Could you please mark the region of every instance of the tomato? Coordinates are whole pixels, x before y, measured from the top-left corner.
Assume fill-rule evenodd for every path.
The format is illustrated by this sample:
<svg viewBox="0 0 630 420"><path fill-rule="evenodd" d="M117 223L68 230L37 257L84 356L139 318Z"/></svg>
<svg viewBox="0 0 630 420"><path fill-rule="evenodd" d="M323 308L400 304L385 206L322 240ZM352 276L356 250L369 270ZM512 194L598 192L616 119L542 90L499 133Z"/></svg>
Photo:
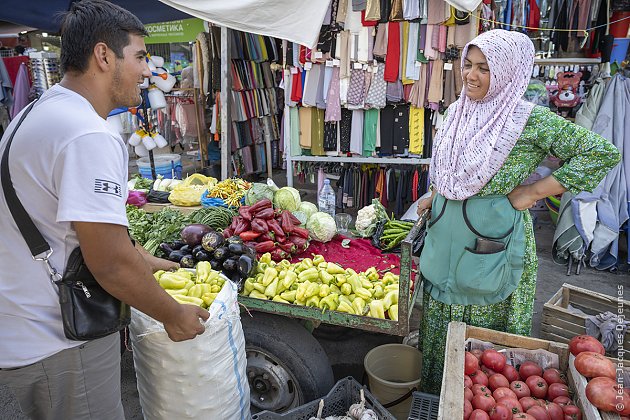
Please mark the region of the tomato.
<svg viewBox="0 0 630 420"><path fill-rule="evenodd" d="M544 372L542 376L546 381L546 382L550 385L554 383L559 383L566 384L566 380L564 376L558 369L553 368L549 368L544 371Z"/></svg>
<svg viewBox="0 0 630 420"><path fill-rule="evenodd" d="M530 361L525 361L520 365L519 370L519 374L522 380L526 380L528 377L533 375L542 376L542 369L537 363Z"/></svg>
<svg viewBox="0 0 630 420"><path fill-rule="evenodd" d="M541 399L545 399L546 395L547 395L548 385L544 379L541 376L533 375L528 377L525 381L530 390L532 396Z"/></svg>
<svg viewBox="0 0 630 420"><path fill-rule="evenodd" d="M519 400L524 412L526 412L532 407L537 405L541 407L544 403L544 401L536 398L529 397L525 397L520 399Z"/></svg>
<svg viewBox="0 0 630 420"><path fill-rule="evenodd" d="M464 400L464 415L463 419L465 420L469 419L470 416L473 410L472 404L468 400Z"/></svg>
<svg viewBox="0 0 630 420"><path fill-rule="evenodd" d="M464 378L464 386L467 388L471 388L473 385L473 383L470 377L471 376L466 375Z"/></svg>
<svg viewBox="0 0 630 420"><path fill-rule="evenodd" d="M510 385L510 389L514 392L519 400L524 397L528 397L532 395L531 394L530 390L526 384L525 382L519 381L513 381Z"/></svg>
<svg viewBox="0 0 630 420"><path fill-rule="evenodd" d="M603 377L607 377L612 379L616 379L616 369L614 363L601 354L594 352L585 351L577 355L574 362L575 366L579 373L588 378Z"/></svg>
<svg viewBox="0 0 630 420"><path fill-rule="evenodd" d="M472 401L472 399L474 395L471 389L469 388L464 388L464 398L469 401Z"/></svg>
<svg viewBox="0 0 630 420"><path fill-rule="evenodd" d="M630 415L630 392L626 389L621 389L615 380L605 377L596 377L588 382L586 389L586 397L593 405L601 410L606 411L615 412L621 415Z"/></svg>
<svg viewBox="0 0 630 420"><path fill-rule="evenodd" d="M530 415L526 413L519 413L513 416L513 420L517 419L518 420L536 420L535 418Z"/></svg>
<svg viewBox="0 0 630 420"><path fill-rule="evenodd" d="M560 405L560 406L571 405L575 405L573 401L567 396L560 396L553 399L553 402Z"/></svg>
<svg viewBox="0 0 630 420"><path fill-rule="evenodd" d="M582 419L582 415L581 411L577 406L573 405L566 405L562 407L565 416L565 420L580 420Z"/></svg>
<svg viewBox="0 0 630 420"><path fill-rule="evenodd" d="M595 352L604 355L605 351L604 347L598 340L591 336L587 335L579 335L572 338L569 342L569 349L571 353L575 356L582 352L586 351Z"/></svg>
<svg viewBox="0 0 630 420"><path fill-rule="evenodd" d="M480 370L486 374L486 376L490 377L492 375L498 373L488 367L482 364Z"/></svg>
<svg viewBox="0 0 630 420"><path fill-rule="evenodd" d="M511 409L501 403L497 403L495 407L490 411L490 420L511 420L513 415Z"/></svg>
<svg viewBox="0 0 630 420"><path fill-rule="evenodd" d="M488 413L484 411L479 409L475 409L471 414L468 420L490 420Z"/></svg>
<svg viewBox="0 0 630 420"><path fill-rule="evenodd" d="M485 373L484 374L481 370L477 370L476 372L470 375L471 381L472 379L473 384L481 384L487 386L488 384L488 378Z"/></svg>
<svg viewBox="0 0 630 420"><path fill-rule="evenodd" d="M558 397L562 396L569 397L569 389L567 385L560 383L552 383L549 387L547 393L547 400L554 401Z"/></svg>
<svg viewBox="0 0 630 420"><path fill-rule="evenodd" d="M518 399L515 393L508 387L502 387L495 389L493 392L493 396L497 401L502 398L506 397L508 398L512 398L518 400Z"/></svg>
<svg viewBox="0 0 630 420"><path fill-rule="evenodd" d="M482 394L486 394L484 393L491 394L492 391L486 386L481 384L474 384L472 388L471 388L473 395Z"/></svg>
<svg viewBox="0 0 630 420"><path fill-rule="evenodd" d="M501 387L509 387L509 382L504 375L496 373L492 375L488 378L489 386L490 389L494 390Z"/></svg>
<svg viewBox="0 0 630 420"><path fill-rule="evenodd" d="M511 382L515 381L520 380L520 376L519 376L518 372L514 366L508 364L507 363L501 373Z"/></svg>
<svg viewBox="0 0 630 420"><path fill-rule="evenodd" d="M470 353L474 355L479 361L481 358L481 356L483 352L483 350L479 349L475 349L470 351Z"/></svg>
<svg viewBox="0 0 630 420"><path fill-rule="evenodd" d="M523 412L523 409L520 403L515 399L511 397L505 397L498 400L497 399L497 404L500 403L504 405L510 409L513 415L514 414L522 412Z"/></svg>
<svg viewBox="0 0 630 420"><path fill-rule="evenodd" d="M551 420L564 420L564 414L563 410L561 406L555 403L551 402L546 402L545 406L542 408L545 408Z"/></svg>
<svg viewBox="0 0 630 420"><path fill-rule="evenodd" d="M478 409L484 410L484 411L488 412L497 404L493 397L489 394L477 394L473 397L472 404L473 408Z"/></svg>
<svg viewBox="0 0 630 420"><path fill-rule="evenodd" d="M527 414L529 414L537 420L551 420L547 412L543 407L536 405L527 410Z"/></svg>
<svg viewBox="0 0 630 420"><path fill-rule="evenodd" d="M493 349L489 349L484 351L481 357L481 362L486 366L496 372L502 371L506 363L506 357L502 354Z"/></svg>
<svg viewBox="0 0 630 420"><path fill-rule="evenodd" d="M479 360L473 354L469 352L465 352L465 360L464 373L465 375L469 375L473 373L478 370L479 370Z"/></svg>

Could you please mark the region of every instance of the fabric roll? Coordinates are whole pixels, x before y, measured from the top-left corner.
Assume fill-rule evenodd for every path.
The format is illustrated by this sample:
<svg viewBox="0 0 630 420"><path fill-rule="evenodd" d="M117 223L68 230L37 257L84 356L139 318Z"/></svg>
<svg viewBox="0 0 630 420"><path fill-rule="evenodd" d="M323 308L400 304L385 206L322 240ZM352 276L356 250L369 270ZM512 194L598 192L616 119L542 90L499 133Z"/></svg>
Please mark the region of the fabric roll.
<svg viewBox="0 0 630 420"><path fill-rule="evenodd" d="M429 86L429 90L427 100L431 103L438 103L442 100L443 96L443 66L444 62L439 58L434 61L432 68L430 81Z"/></svg>
<svg viewBox="0 0 630 420"><path fill-rule="evenodd" d="M400 26L398 22L388 22L388 33L387 56L385 66L384 79L388 82L394 82L398 80L399 72L400 50Z"/></svg>
<svg viewBox="0 0 630 420"><path fill-rule="evenodd" d="M377 57L385 57L387 53L388 35L387 33L388 25L387 23L381 23L377 25L377 30L373 48L373 55Z"/></svg>
<svg viewBox="0 0 630 420"><path fill-rule="evenodd" d="M332 76L327 95L325 118L325 121L337 121L341 120L341 113L340 90L340 81L339 77L340 71L339 67L333 67L332 70Z"/></svg>

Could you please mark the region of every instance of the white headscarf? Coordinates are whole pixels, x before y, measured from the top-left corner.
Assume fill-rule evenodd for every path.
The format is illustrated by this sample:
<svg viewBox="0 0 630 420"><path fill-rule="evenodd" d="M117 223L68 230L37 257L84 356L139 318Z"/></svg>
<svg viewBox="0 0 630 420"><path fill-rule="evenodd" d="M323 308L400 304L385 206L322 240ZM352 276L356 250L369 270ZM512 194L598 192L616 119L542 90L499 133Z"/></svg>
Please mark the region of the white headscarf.
<svg viewBox="0 0 630 420"><path fill-rule="evenodd" d="M477 46L485 56L490 69L490 86L487 94L480 102L468 98L465 91L466 83L460 98L449 107L447 117L436 135L430 169L430 177L437 191L448 199L463 200L478 193L500 169L525 127L534 105L521 99L528 85L533 66L535 51L531 41L525 34L504 30L491 30L478 36L465 46L462 55L462 71L467 51L471 45Z"/></svg>

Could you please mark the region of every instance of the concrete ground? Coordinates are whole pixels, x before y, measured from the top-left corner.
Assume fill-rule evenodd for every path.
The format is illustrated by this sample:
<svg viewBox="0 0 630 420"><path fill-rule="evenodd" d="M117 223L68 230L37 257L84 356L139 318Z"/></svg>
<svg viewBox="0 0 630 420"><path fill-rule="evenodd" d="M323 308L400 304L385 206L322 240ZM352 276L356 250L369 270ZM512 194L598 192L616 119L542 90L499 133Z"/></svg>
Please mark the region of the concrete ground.
<svg viewBox="0 0 630 420"><path fill-rule="evenodd" d="M622 265L617 273L603 272L588 268L582 269L581 275L566 276L566 266L557 265L552 261L550 252L554 229L547 212L536 212L535 231L539 261L538 279L533 318L533 335L538 337L540 333L540 323L543 305L565 282L612 296L617 296L618 285L624 285L627 291L625 299L630 299L630 278L627 265ZM328 327L314 333L327 353L337 379L351 375L361 382L363 374L363 360L367 352L374 347L391 342L400 342L402 338L334 327ZM142 419L133 367L132 352L124 352L121 369L122 377L122 398L127 420L137 420ZM0 385L0 419L7 420L24 419L14 398L6 387ZM314 201L312 185L296 185L297 188L306 193L308 201ZM416 310L412 316L414 325L418 325L420 310L416 303ZM624 261L628 251L623 246L620 252ZM283 185L282 177L278 175L278 184Z"/></svg>

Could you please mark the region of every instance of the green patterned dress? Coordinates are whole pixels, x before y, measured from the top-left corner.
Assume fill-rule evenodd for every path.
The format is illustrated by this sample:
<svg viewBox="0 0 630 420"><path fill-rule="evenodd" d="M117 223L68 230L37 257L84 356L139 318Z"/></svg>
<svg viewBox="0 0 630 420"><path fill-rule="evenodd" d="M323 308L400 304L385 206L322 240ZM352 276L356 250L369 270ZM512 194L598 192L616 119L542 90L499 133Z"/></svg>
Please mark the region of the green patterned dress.
<svg viewBox="0 0 630 420"><path fill-rule="evenodd" d="M612 168L620 161L620 153L610 142L598 135L567 121L544 107L535 106L521 135L501 169L477 195L483 196L490 195L506 195L530 176L547 155L551 154L567 162L552 175L566 188L574 194L584 191L592 191ZM450 321L460 321L472 325L527 336L531 333L532 319L538 266L532 220L528 210L524 215L526 247L523 275L517 288L506 300L493 305L448 305L433 299L427 292L423 293L423 317L420 328L423 359L421 391L434 394L440 394L447 327Z"/></svg>

